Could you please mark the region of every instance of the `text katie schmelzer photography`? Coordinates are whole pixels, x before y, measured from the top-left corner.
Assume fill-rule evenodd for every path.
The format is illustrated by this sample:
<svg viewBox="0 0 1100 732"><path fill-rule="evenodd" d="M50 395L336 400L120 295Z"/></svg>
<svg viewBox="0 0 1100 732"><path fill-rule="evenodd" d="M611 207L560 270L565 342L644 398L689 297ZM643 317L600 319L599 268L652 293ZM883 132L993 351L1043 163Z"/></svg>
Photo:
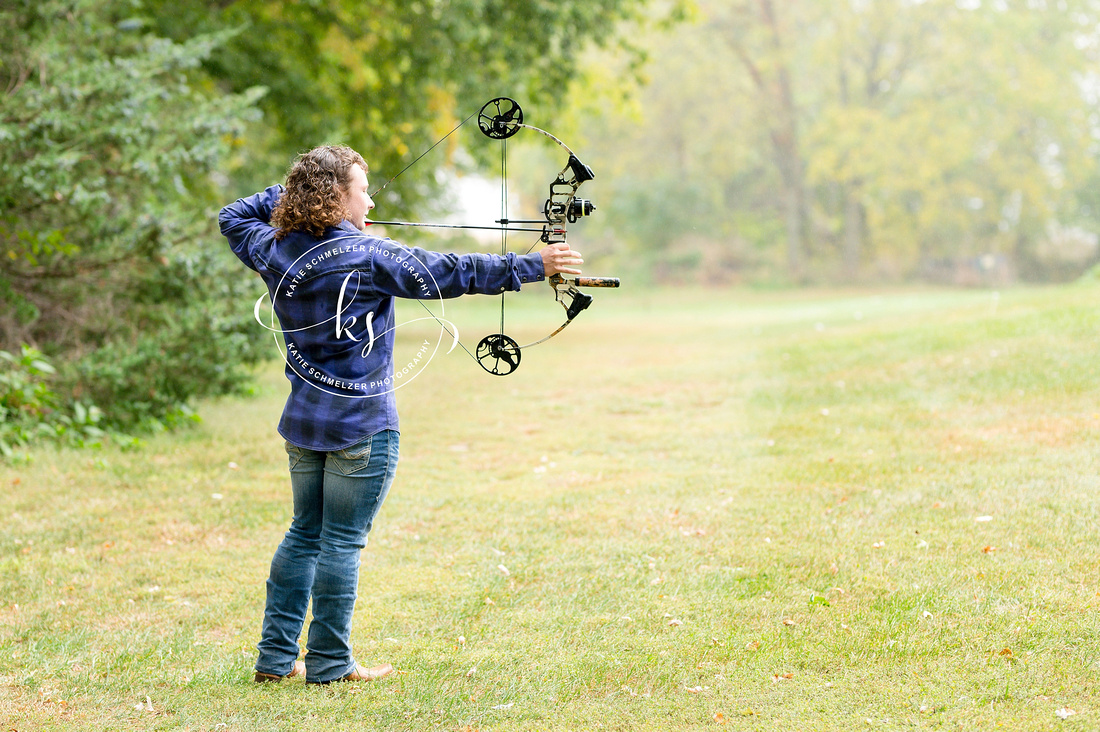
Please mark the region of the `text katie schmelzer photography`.
<svg viewBox="0 0 1100 732"><path fill-rule="evenodd" d="M412 381L434 357L445 334L451 340L447 354L458 344L458 328L444 318L443 301L438 295L439 289L427 267L407 247L387 239L367 239L360 235L320 243L300 256L280 280L265 317L261 308L267 292L256 301L254 318L278 340L280 333L285 341L284 362L309 385L327 393L352 398L367 398L385 395ZM439 325L435 339L424 337L410 344L395 343L392 363L403 364L372 380L348 381L335 378L303 356L293 334L318 328L332 328L337 340L362 344L358 356L365 359L372 353L376 343L400 328L424 320L431 320ZM401 267L419 290L422 300L437 299L440 315L417 318L390 325L383 323L384 329L376 333L374 311L367 312L360 324L359 317L347 313L358 295L362 272L356 267L365 267L370 260L378 257L390 258ZM337 297L330 308L321 309L322 320L294 331L279 328L276 313L279 300L292 301L300 287L314 277L343 272L344 276Z"/></svg>

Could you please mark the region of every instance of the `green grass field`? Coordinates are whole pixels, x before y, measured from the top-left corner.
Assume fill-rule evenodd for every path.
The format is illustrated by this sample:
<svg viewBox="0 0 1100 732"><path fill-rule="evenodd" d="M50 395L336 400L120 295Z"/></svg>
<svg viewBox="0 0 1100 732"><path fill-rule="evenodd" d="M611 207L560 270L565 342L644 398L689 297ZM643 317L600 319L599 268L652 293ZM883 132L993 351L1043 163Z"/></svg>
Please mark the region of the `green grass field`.
<svg viewBox="0 0 1100 732"><path fill-rule="evenodd" d="M1100 287L1046 289L821 293L607 292L561 336L526 353L520 370L505 379L489 376L460 351L441 358L402 391L402 466L365 552L353 640L362 663L392 662L401 673L378 684L312 688L297 680L259 687L250 681L268 563L290 517L285 454L275 431L286 383L274 364L257 375L257 396L205 404L197 428L149 438L139 450L37 451L30 466L0 467L0 720L3 730L605 730L1100 729ZM511 300L515 332L539 337L556 324L547 292ZM447 309L470 345L493 328L495 300Z"/></svg>

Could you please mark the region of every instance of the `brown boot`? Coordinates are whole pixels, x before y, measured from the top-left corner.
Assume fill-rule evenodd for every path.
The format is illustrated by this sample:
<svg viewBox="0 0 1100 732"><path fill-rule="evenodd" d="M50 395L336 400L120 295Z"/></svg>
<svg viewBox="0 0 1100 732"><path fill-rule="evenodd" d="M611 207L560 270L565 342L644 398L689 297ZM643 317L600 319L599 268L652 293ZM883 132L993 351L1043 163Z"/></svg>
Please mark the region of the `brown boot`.
<svg viewBox="0 0 1100 732"><path fill-rule="evenodd" d="M349 674L338 680L342 682L359 681L366 681L368 682L380 679L394 673L394 667L388 663L378 665L367 669L357 663L356 669Z"/></svg>
<svg viewBox="0 0 1100 732"><path fill-rule="evenodd" d="M350 673L332 682L314 682L322 685L331 683L348 682L368 682L380 679L393 673L394 669L391 664L386 663L381 665L367 668L357 664L355 669Z"/></svg>
<svg viewBox="0 0 1100 732"><path fill-rule="evenodd" d="M254 682L259 683L279 682L284 678L288 678L300 676L304 676L306 671L304 662L300 660L296 660L293 669L284 677L272 674L269 674L257 671L254 677Z"/></svg>

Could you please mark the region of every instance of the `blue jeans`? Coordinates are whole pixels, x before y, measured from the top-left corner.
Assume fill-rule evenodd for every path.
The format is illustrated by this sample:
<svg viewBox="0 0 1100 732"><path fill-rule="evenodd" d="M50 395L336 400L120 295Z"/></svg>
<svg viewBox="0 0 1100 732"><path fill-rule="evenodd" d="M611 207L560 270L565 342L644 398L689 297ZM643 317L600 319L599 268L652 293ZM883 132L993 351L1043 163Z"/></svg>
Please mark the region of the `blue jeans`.
<svg viewBox="0 0 1100 732"><path fill-rule="evenodd" d="M273 557L267 587L266 606L256 670L285 677L292 670L300 649L298 645L311 595L313 600L313 617L309 627L305 658L307 682L329 682L347 675L357 667L350 644L351 625L358 584L360 556L375 517L391 486L398 462L399 432L388 430L374 435L348 448L332 452L319 452L287 444L294 508L293 522Z"/></svg>

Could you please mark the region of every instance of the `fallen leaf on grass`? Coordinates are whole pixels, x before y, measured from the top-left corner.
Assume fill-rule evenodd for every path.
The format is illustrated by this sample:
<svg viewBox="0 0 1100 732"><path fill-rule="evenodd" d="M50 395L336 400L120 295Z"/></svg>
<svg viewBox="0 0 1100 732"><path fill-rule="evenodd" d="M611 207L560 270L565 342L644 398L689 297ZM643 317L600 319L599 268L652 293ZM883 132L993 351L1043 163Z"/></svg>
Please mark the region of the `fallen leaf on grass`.
<svg viewBox="0 0 1100 732"><path fill-rule="evenodd" d="M1055 711L1056 716L1063 720L1067 719L1067 718L1076 714L1076 712L1069 708L1063 707Z"/></svg>
<svg viewBox="0 0 1100 732"><path fill-rule="evenodd" d="M988 522L992 521L993 516L986 515L982 515L984 516L979 516L974 519L977 522Z"/></svg>
<svg viewBox="0 0 1100 732"><path fill-rule="evenodd" d="M720 712L716 712L713 718L716 723L721 724L726 724L726 720L724 715Z"/></svg>
<svg viewBox="0 0 1100 732"><path fill-rule="evenodd" d="M747 643L745 647L746 650L757 650L760 646L760 642L755 640Z"/></svg>
<svg viewBox="0 0 1100 732"><path fill-rule="evenodd" d="M510 576L510 572L506 566L502 564L498 564L497 569L505 576Z"/></svg>
<svg viewBox="0 0 1100 732"><path fill-rule="evenodd" d="M676 618L672 618L674 619L669 620L668 625L671 627L677 627L683 624L683 622Z"/></svg>
<svg viewBox="0 0 1100 732"><path fill-rule="evenodd" d="M991 545L987 545L982 548L981 552L988 554L997 551L997 547Z"/></svg>
<svg viewBox="0 0 1100 732"><path fill-rule="evenodd" d="M510 708L514 706L514 702L508 702L510 703L501 704L490 707L494 710L505 710Z"/></svg>
<svg viewBox="0 0 1100 732"><path fill-rule="evenodd" d="M703 691L703 686L696 686L694 687L684 687L684 690L690 693L697 694Z"/></svg>
<svg viewBox="0 0 1100 732"><path fill-rule="evenodd" d="M791 671L783 674L776 674L772 676L772 683L778 683L782 681L789 680L793 679L794 675Z"/></svg>
<svg viewBox="0 0 1100 732"><path fill-rule="evenodd" d="M473 667L472 667L466 672L465 676L466 678L470 678L475 675L477 671L477 667L475 666Z"/></svg>
<svg viewBox="0 0 1100 732"><path fill-rule="evenodd" d="M796 621L791 618L785 618L781 621L783 625L788 627L797 625L797 621Z"/></svg>
<svg viewBox="0 0 1100 732"><path fill-rule="evenodd" d="M740 716L755 716L759 713L751 708L745 708L739 711Z"/></svg>
<svg viewBox="0 0 1100 732"><path fill-rule="evenodd" d="M154 712L155 710L152 704L149 696L146 696L144 702L140 702L133 707L137 711Z"/></svg>
<svg viewBox="0 0 1100 732"><path fill-rule="evenodd" d="M872 547L875 548L881 548L885 547L885 542L883 541L877 541L872 543Z"/></svg>

